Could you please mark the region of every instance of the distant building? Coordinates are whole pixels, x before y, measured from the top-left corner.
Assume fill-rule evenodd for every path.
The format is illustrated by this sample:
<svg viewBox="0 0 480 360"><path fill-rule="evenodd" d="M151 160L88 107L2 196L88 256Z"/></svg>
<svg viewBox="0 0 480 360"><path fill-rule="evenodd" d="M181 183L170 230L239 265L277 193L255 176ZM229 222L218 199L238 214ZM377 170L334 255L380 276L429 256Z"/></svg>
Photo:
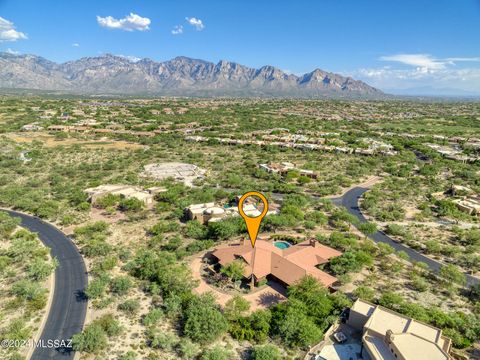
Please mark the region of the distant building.
<svg viewBox="0 0 480 360"><path fill-rule="evenodd" d="M47 130L53 132L61 132L68 131L68 127L63 125L52 125L48 127Z"/></svg>
<svg viewBox="0 0 480 360"><path fill-rule="evenodd" d="M72 132L81 133L89 132L91 129L90 127L86 126L69 126L66 131Z"/></svg>
<svg viewBox="0 0 480 360"><path fill-rule="evenodd" d="M179 129L188 128L190 129L193 128L200 126L201 125L197 122L191 122L189 123L178 123L174 124L174 127Z"/></svg>
<svg viewBox="0 0 480 360"><path fill-rule="evenodd" d="M147 192L153 195L157 195L155 194L166 192L167 190L166 188L158 186L154 187L151 187L146 189Z"/></svg>
<svg viewBox="0 0 480 360"><path fill-rule="evenodd" d="M216 249L212 254L218 261L220 265L225 266L236 260L244 261L245 265L245 277L254 283L267 278L273 278L286 286L288 286L296 283L306 276L311 276L315 278L326 287L332 286L338 279L317 268L318 265L328 263L329 259L340 256L341 252L321 244L315 240L308 240L284 249L275 246L275 243L263 240L257 240L254 248L248 239L243 244L230 246Z"/></svg>
<svg viewBox="0 0 480 360"><path fill-rule="evenodd" d="M89 188L84 191L88 195L88 199L93 205L101 198L107 195L117 195L123 198L134 198L143 202L147 206L153 205L154 195L157 193L162 192L167 190L163 188L152 188L145 190L138 187L127 185L101 185L94 188Z"/></svg>
<svg viewBox="0 0 480 360"><path fill-rule="evenodd" d="M473 193L473 190L468 187L460 185L452 184L451 188L450 189L450 193L454 196L462 196Z"/></svg>
<svg viewBox="0 0 480 360"><path fill-rule="evenodd" d="M83 110L79 109L74 109L72 112L73 115L76 116L85 116L85 112Z"/></svg>
<svg viewBox="0 0 480 360"><path fill-rule="evenodd" d="M97 125L97 121L94 119L83 119L76 122L76 125L81 126L92 126Z"/></svg>
<svg viewBox="0 0 480 360"><path fill-rule="evenodd" d="M287 175L289 171L296 171L302 176L308 177L315 180L318 176L318 174L311 170L302 169L298 168L295 164L288 162L282 162L280 163L260 164L259 167L264 170L270 173L275 173L279 174L283 176Z"/></svg>
<svg viewBox="0 0 480 360"><path fill-rule="evenodd" d="M453 200L453 201L459 210L466 213L470 215L475 215L480 216L480 198L479 194L474 196L467 196L463 198Z"/></svg>
<svg viewBox="0 0 480 360"><path fill-rule="evenodd" d="M380 306L358 299L350 309L348 324L363 333L362 340L363 344L362 351L363 358L375 360L449 360L453 358L449 355L452 345L451 339L443 336L441 330Z"/></svg>
<svg viewBox="0 0 480 360"><path fill-rule="evenodd" d="M368 155L379 154L387 156L393 156L397 154L392 145L384 142L369 138L360 140L369 147L366 149L355 149L355 153L359 154Z"/></svg>
<svg viewBox="0 0 480 360"><path fill-rule="evenodd" d="M43 127L39 126L38 123L33 123L29 124L22 126L21 130L24 131L38 131L43 129Z"/></svg>
<svg viewBox="0 0 480 360"><path fill-rule="evenodd" d="M452 144L449 146L440 145L436 144L426 144L427 146L436 151L441 155L447 159L452 160L459 161L464 163L475 162L480 158L477 157L465 155L462 150L458 144Z"/></svg>
<svg viewBox="0 0 480 360"><path fill-rule="evenodd" d="M195 204L189 206L185 209L185 213L188 220L196 220L203 224L205 224L211 221L217 221L223 219L227 214L225 209L221 207L216 206L214 202L209 203Z"/></svg>
<svg viewBox="0 0 480 360"><path fill-rule="evenodd" d="M204 224L211 222L219 221L230 216L239 216L238 207L237 207L239 196L237 196L233 202L225 205L215 204L214 202L198 204L193 204L184 209L187 220L196 220ZM261 211L253 202L245 202L243 208L246 215L250 217L256 217L261 215ZM278 213L275 207L272 207L272 210L269 210L266 215L270 215Z"/></svg>

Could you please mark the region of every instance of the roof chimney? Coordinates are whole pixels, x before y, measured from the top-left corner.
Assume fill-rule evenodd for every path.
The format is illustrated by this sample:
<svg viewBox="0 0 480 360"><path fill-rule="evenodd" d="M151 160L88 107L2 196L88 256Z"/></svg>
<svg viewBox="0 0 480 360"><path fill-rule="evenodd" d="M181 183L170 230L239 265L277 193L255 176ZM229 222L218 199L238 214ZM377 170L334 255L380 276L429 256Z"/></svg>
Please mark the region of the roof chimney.
<svg viewBox="0 0 480 360"><path fill-rule="evenodd" d="M386 340L387 344L390 344L394 339L393 331L389 329L388 331L387 329L386 336Z"/></svg>
<svg viewBox="0 0 480 360"><path fill-rule="evenodd" d="M314 239L310 239L310 246L315 247L316 247L318 242Z"/></svg>

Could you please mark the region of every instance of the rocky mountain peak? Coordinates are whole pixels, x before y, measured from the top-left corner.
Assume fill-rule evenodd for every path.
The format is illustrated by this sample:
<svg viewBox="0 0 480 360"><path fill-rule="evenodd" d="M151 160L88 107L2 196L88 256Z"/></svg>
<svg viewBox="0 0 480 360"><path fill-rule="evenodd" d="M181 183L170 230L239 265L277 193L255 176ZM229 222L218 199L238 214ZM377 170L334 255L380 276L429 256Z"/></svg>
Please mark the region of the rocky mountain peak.
<svg viewBox="0 0 480 360"><path fill-rule="evenodd" d="M171 95L231 96L318 97L384 97L382 92L362 82L318 69L301 76L292 75L270 65L255 69L226 60L222 60L215 64L207 61L180 56L161 63L150 59L133 60L127 57L110 54L93 57L85 57L74 61L58 64L34 55L20 55L0 53L0 87L45 90L60 90L69 92L91 94L97 93Z"/></svg>

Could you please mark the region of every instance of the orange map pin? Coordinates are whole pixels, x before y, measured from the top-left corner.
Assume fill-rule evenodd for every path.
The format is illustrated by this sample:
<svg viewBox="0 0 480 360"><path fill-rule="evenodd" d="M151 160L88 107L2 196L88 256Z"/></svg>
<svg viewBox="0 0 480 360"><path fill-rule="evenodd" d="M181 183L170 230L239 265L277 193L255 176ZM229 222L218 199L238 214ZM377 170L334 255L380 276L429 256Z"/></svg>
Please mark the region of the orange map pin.
<svg viewBox="0 0 480 360"><path fill-rule="evenodd" d="M268 202L265 196L258 192L252 191L244 194L240 199L238 205L238 209L240 214L246 223L247 228L252 247L254 247L258 235L259 229L261 222L267 213L268 211ZM259 216L255 217L251 217L246 215L243 208L244 201L251 196L257 197L261 199L264 204L264 207L262 212Z"/></svg>

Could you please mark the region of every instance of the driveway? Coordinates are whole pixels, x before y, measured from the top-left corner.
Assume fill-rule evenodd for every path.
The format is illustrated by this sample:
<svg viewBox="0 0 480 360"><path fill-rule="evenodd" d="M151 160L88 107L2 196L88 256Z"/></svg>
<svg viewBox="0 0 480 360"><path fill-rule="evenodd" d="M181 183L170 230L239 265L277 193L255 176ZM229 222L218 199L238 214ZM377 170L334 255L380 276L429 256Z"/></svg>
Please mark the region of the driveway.
<svg viewBox="0 0 480 360"><path fill-rule="evenodd" d="M59 265L55 272L55 287L51 306L44 329L40 337L39 341L46 344L48 340L58 340L68 341L75 334L82 331L87 309L87 300L83 297L83 292L87 285L88 280L86 267L82 257L74 243L67 236L54 226L35 217L9 210L2 210L13 216L21 219L21 226L33 232L37 233L43 244L51 249L51 256L57 258ZM37 347L33 353L31 360L56 359L74 359L74 353L71 348L61 347L53 348Z"/></svg>

